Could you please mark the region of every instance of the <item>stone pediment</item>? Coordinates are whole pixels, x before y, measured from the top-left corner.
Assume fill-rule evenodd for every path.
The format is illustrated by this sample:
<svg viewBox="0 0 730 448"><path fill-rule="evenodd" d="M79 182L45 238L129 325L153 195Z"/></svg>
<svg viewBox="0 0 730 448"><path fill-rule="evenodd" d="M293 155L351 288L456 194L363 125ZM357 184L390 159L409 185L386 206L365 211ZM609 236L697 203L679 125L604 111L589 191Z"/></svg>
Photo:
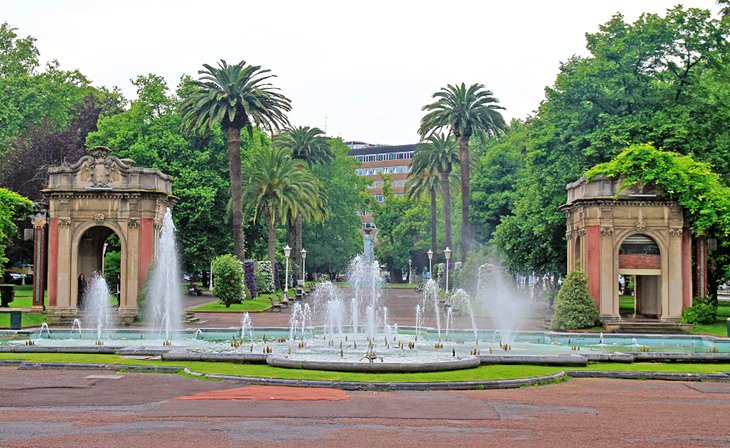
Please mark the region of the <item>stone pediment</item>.
<svg viewBox="0 0 730 448"><path fill-rule="evenodd" d="M119 158L109 154L110 149L102 147L97 147L90 150L90 155L85 155L74 163L49 168L49 178L48 185L44 192L63 191L73 191L116 190L126 191L133 190L146 190L172 194L172 177L153 168L139 168L133 167L133 161Z"/></svg>

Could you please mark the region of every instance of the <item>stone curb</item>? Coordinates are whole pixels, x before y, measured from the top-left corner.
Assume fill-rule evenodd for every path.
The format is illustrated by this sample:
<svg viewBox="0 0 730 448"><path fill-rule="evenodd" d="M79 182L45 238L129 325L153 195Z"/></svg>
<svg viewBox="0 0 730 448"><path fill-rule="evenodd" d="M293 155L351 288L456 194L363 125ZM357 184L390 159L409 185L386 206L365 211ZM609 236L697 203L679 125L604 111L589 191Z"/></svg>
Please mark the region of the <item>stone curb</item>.
<svg viewBox="0 0 730 448"><path fill-rule="evenodd" d="M373 373L411 373L448 371L474 368L480 366L480 359L475 356L470 356L447 361L414 363L380 362L376 360L370 363L356 362L339 362L292 359L282 356L269 355L266 359L266 363L274 367L293 369L306 369L328 371Z"/></svg>
<svg viewBox="0 0 730 448"><path fill-rule="evenodd" d="M565 378L565 372L559 372L552 375L519 379L451 382L362 382L314 380L298 380L270 378L242 377L238 376L205 374L204 377L212 379L236 381L251 385L274 385L296 387L333 388L348 390L377 391L416 391L439 390L464 390L509 389L537 385L547 382L553 382Z"/></svg>
<svg viewBox="0 0 730 448"><path fill-rule="evenodd" d="M268 354L248 353L197 353L180 350L167 352L161 355L163 360L168 361L195 361L218 362L243 363L251 363L266 364Z"/></svg>
<svg viewBox="0 0 730 448"><path fill-rule="evenodd" d="M528 355L480 355L479 358L482 365L543 365L566 366L586 366L588 362L588 357L580 355L562 355L550 356Z"/></svg>
<svg viewBox="0 0 730 448"><path fill-rule="evenodd" d="M648 380L679 381L730 381L730 375L723 373L713 374L691 373L652 372L636 372L594 371L588 370L578 371L566 370L564 373L573 378L598 378L621 379Z"/></svg>

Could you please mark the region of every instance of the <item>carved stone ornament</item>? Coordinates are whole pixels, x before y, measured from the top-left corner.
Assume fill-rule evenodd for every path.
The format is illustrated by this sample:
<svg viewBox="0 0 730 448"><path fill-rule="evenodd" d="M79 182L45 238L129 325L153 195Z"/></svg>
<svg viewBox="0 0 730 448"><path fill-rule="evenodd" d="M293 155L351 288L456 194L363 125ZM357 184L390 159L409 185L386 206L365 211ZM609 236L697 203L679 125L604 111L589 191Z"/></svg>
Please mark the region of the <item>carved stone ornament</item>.
<svg viewBox="0 0 730 448"><path fill-rule="evenodd" d="M601 235L608 236L612 235L614 232L614 228L611 226L601 226L600 230L601 234Z"/></svg>
<svg viewBox="0 0 730 448"><path fill-rule="evenodd" d="M582 228L577 231L577 235L581 237L584 237L586 234L586 229Z"/></svg>
<svg viewBox="0 0 730 448"><path fill-rule="evenodd" d="M669 234L672 236L677 237L681 237L683 232L683 229L680 227L673 227L669 229Z"/></svg>
<svg viewBox="0 0 730 448"><path fill-rule="evenodd" d="M130 218L128 221L128 226L131 228L138 228L140 223L140 219L138 218Z"/></svg>
<svg viewBox="0 0 730 448"><path fill-rule="evenodd" d="M66 228L70 227L71 221L71 219L69 218L59 218L59 226L65 228Z"/></svg>
<svg viewBox="0 0 730 448"><path fill-rule="evenodd" d="M94 221L98 224L100 224L104 222L105 218L104 214L99 213L94 215Z"/></svg>
<svg viewBox="0 0 730 448"><path fill-rule="evenodd" d="M644 231L645 230L647 226L645 221L644 220L640 218L636 223L635 225L636 229L640 231Z"/></svg>
<svg viewBox="0 0 730 448"><path fill-rule="evenodd" d="M566 239L570 239L573 235L574 232L570 231L572 230L567 230L565 234L566 238Z"/></svg>
<svg viewBox="0 0 730 448"><path fill-rule="evenodd" d="M47 223L47 219L44 217L40 217L42 218L33 218L32 217L31 222L34 228L44 227Z"/></svg>

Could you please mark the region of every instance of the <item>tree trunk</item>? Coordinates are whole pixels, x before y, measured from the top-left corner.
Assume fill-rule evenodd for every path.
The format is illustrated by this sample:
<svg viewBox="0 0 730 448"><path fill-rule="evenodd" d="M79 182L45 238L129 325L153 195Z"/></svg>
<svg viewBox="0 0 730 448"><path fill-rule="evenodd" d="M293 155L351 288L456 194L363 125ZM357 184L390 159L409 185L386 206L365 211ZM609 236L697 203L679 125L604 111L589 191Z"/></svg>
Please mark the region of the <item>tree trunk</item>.
<svg viewBox="0 0 730 448"><path fill-rule="evenodd" d="M302 214L298 213L296 221L296 255L297 265L301 266L302 260L302 256L301 252L303 248L302 240L303 236Z"/></svg>
<svg viewBox="0 0 730 448"><path fill-rule="evenodd" d="M450 172L441 172L441 178L444 202L445 235L446 239L445 242L445 246L453 250L452 243L451 213L450 200L449 177Z"/></svg>
<svg viewBox="0 0 730 448"><path fill-rule="evenodd" d="M435 188L431 188L430 192L431 194L431 249L434 256L436 256L437 250L437 220L436 216L437 212L436 197L436 193Z"/></svg>
<svg viewBox="0 0 730 448"><path fill-rule="evenodd" d="M266 216L268 225L268 256L271 263L272 273L274 268L276 253L276 228L275 215L271 208L267 208Z"/></svg>
<svg viewBox="0 0 730 448"><path fill-rule="evenodd" d="M290 248L294 251L295 244L296 238L296 234L295 221L294 219L290 219L288 220L287 229L287 243ZM292 260L293 263L296 260Z"/></svg>
<svg viewBox="0 0 730 448"><path fill-rule="evenodd" d="M469 217L470 192L469 185L470 181L469 160L468 146L469 138L462 136L459 140L461 175L461 192L462 212L461 233L460 244L461 248L460 253L460 258L463 264L466 260L466 255L469 249L470 234Z"/></svg>
<svg viewBox="0 0 730 448"><path fill-rule="evenodd" d="M230 177L230 187L232 211L231 225L234 244L234 253L241 261L245 261L245 256L242 207L242 187L240 134L240 129L233 127L226 128L228 158Z"/></svg>

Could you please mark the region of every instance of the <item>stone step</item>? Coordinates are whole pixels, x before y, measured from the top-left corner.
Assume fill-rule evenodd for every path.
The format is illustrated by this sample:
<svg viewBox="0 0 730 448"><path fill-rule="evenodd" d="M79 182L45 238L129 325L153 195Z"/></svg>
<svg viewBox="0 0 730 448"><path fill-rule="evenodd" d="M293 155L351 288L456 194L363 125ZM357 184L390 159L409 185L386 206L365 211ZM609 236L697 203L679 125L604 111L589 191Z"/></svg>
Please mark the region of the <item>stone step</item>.
<svg viewBox="0 0 730 448"><path fill-rule="evenodd" d="M605 325L608 332L617 333L648 333L652 334L669 333L675 333L677 334L688 333L692 330L693 326L688 324L669 322L661 322L646 320L634 320L632 321L620 322L608 324Z"/></svg>

